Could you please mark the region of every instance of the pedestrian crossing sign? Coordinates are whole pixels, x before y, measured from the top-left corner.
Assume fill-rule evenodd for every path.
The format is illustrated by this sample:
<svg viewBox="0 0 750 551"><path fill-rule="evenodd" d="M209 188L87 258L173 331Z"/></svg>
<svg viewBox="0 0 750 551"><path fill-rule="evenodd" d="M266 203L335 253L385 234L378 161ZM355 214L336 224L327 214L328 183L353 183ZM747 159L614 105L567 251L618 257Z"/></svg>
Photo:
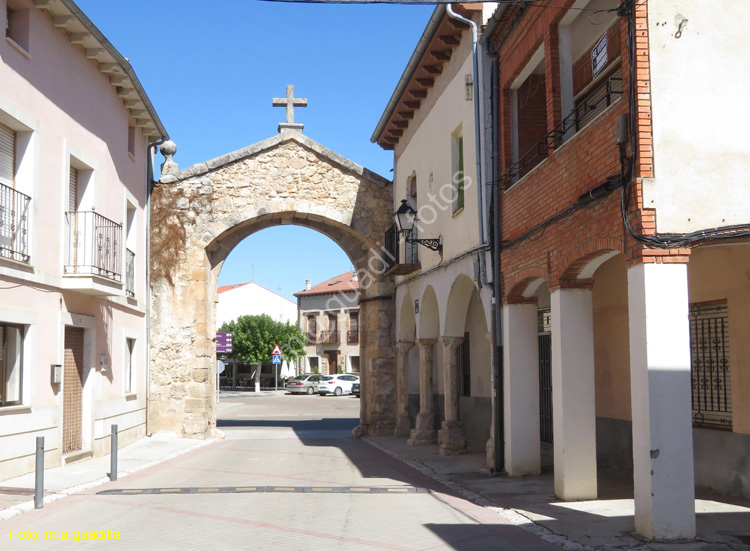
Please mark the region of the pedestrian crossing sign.
<svg viewBox="0 0 750 551"><path fill-rule="evenodd" d="M279 355L273 355L273 359L272 363L275 364L281 364L281 356Z"/></svg>

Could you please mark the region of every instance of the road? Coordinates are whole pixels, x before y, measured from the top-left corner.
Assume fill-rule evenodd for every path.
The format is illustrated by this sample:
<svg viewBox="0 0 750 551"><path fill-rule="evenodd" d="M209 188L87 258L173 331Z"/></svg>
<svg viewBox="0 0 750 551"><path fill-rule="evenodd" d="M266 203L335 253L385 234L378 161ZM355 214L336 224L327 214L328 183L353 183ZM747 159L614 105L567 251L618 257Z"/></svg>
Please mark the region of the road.
<svg viewBox="0 0 750 551"><path fill-rule="evenodd" d="M448 549L465 550L532 550L559 549L508 523L499 516L456 496L440 484L349 434L358 422L359 400L351 395L343 397L231 392L222 394L217 421L226 438L169 461L0 523L0 549L116 549L175 550L200 549L305 550L328 549L342 550L375 549L417 551ZM102 539L73 541L91 533Z"/></svg>

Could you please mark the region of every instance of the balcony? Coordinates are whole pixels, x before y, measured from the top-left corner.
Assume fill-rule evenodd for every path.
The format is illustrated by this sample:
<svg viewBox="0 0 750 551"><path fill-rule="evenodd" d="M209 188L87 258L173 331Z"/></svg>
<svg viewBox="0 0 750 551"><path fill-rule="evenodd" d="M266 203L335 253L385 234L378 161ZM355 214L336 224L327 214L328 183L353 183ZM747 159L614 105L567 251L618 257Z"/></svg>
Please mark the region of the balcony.
<svg viewBox="0 0 750 551"><path fill-rule="evenodd" d="M30 264L30 259L28 237L28 221L31 198L6 185L0 184L0 257L21 263Z"/></svg>
<svg viewBox="0 0 750 551"><path fill-rule="evenodd" d="M384 275L407 275L412 273L421 269L421 265L418 256L418 244L415 240L417 237L417 225L415 224L408 237L413 241L408 241L401 237L398 232L395 225L385 232L385 248L387 269ZM405 259L404 263L400 263L400 253L402 242L405 250Z"/></svg>
<svg viewBox="0 0 750 551"><path fill-rule="evenodd" d="M337 344L340 342L338 330L332 331L321 331L318 343L329 344Z"/></svg>
<svg viewBox="0 0 750 551"><path fill-rule="evenodd" d="M348 330L347 333L347 343L351 344L355 344L359 343L359 331L358 329L354 329L352 330Z"/></svg>
<svg viewBox="0 0 750 551"><path fill-rule="evenodd" d="M506 190L527 174L547 157L550 150L555 150L604 111L623 95L622 86L622 77L610 77L604 81L592 91L582 100L577 102L575 108L554 128L543 136L541 140L518 158L500 178L500 185Z"/></svg>
<svg viewBox="0 0 750 551"><path fill-rule="evenodd" d="M66 223L67 237L63 284L63 288L75 290L94 295L116 295L122 293L120 247L122 240L122 226L92 211L66 212Z"/></svg>
<svg viewBox="0 0 750 551"><path fill-rule="evenodd" d="M135 253L128 249L126 249L126 267L125 271L126 281L126 294L128 297L135 298Z"/></svg>

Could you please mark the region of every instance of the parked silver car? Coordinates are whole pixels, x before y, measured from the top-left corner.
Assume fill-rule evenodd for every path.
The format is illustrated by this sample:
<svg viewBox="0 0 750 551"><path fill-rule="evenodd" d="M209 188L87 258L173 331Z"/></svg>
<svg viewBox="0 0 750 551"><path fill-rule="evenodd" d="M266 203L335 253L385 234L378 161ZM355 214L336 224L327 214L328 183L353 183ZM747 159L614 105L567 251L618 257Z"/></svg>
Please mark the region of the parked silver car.
<svg viewBox="0 0 750 551"><path fill-rule="evenodd" d="M286 389L291 393L305 393L309 395L315 394L317 391L319 382L321 381L323 375L315 374L303 374L289 380L286 385Z"/></svg>

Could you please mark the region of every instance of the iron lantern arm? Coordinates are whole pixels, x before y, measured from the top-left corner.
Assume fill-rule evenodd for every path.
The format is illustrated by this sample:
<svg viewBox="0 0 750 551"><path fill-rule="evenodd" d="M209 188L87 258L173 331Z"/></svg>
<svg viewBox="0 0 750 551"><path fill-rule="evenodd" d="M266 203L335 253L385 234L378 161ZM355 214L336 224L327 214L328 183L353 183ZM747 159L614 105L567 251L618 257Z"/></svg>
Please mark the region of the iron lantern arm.
<svg viewBox="0 0 750 551"><path fill-rule="evenodd" d="M399 233L401 233L406 242L414 242L434 251L438 252L442 255L442 236L436 238L414 239L407 236L412 230L416 221L416 211L408 204L406 199L403 199L399 208L393 215L394 222Z"/></svg>

